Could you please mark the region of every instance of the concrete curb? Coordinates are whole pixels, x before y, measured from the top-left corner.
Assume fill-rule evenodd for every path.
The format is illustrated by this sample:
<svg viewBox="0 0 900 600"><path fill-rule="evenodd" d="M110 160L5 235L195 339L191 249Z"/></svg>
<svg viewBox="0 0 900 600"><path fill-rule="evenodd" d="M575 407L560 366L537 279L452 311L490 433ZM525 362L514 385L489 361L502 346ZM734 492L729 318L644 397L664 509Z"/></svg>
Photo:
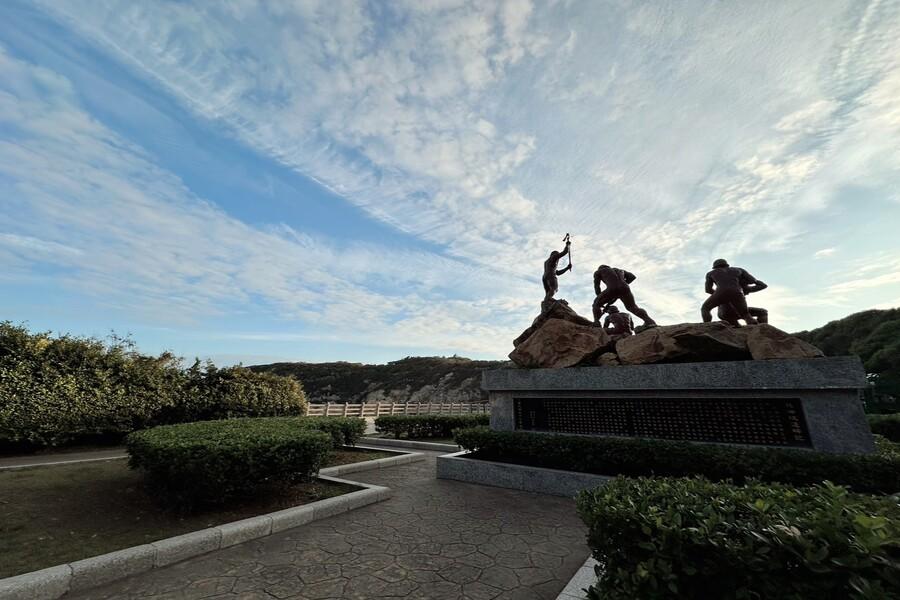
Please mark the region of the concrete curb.
<svg viewBox="0 0 900 600"><path fill-rule="evenodd" d="M300 506L253 517L81 560L7 578L0 580L0 600L56 600L69 592L82 591L217 550L263 537L317 520L326 518L387 499L391 496L391 488L336 478L336 474L372 470L405 464L426 459L424 455L404 452L397 456L321 469L318 479L363 488L343 495Z"/></svg>
<svg viewBox="0 0 900 600"><path fill-rule="evenodd" d="M28 464L20 464L0 466L0 471L7 470L17 470L53 466L106 461L128 459L127 454L93 458L87 458L47 462Z"/></svg>
<svg viewBox="0 0 900 600"><path fill-rule="evenodd" d="M584 600L586 595L584 590L594 584L597 578L594 567L598 564L596 560L589 556L583 565L578 570L558 596L556 600Z"/></svg>
<svg viewBox="0 0 900 600"><path fill-rule="evenodd" d="M392 452L398 454L396 456L331 467L320 470L320 475L335 476L352 473L392 467L424 460L425 456L418 453L405 452L387 448L370 446L357 445L352 448L367 450L374 450L384 452Z"/></svg>
<svg viewBox="0 0 900 600"><path fill-rule="evenodd" d="M360 440L368 444L377 444L383 446L395 447L408 449L425 450L441 452L455 452L460 449L458 445L454 444L450 444L409 440L385 438L364 437Z"/></svg>

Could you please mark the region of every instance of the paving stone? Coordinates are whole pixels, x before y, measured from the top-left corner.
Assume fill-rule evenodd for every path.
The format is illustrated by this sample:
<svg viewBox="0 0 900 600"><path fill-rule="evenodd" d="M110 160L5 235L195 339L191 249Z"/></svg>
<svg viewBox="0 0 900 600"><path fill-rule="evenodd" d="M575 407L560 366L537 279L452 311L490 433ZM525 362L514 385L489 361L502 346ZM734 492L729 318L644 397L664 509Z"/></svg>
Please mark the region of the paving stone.
<svg viewBox="0 0 900 600"><path fill-rule="evenodd" d="M484 569L489 567L495 564L495 559L480 552L474 552L474 553L462 556L455 559L455 563L465 565L477 567Z"/></svg>
<svg viewBox="0 0 900 600"><path fill-rule="evenodd" d="M442 554L442 546L443 545L431 542L417 544L413 549L412 553L428 554L437 555Z"/></svg>
<svg viewBox="0 0 900 600"><path fill-rule="evenodd" d="M491 600L501 594L502 590L477 581L463 585L463 597L467 600Z"/></svg>
<svg viewBox="0 0 900 600"><path fill-rule="evenodd" d="M554 580L553 574L548 569L533 567L528 568L523 568L515 569L516 576L517 576L521 585L527 587L533 587L539 584Z"/></svg>
<svg viewBox="0 0 900 600"><path fill-rule="evenodd" d="M410 600L455 600L461 598L462 594L462 589L460 585L442 580L432 582L424 583L409 595Z"/></svg>
<svg viewBox="0 0 900 600"><path fill-rule="evenodd" d="M448 566L453 563L452 559L447 558L439 555L417 554L410 554L397 557L396 561L401 566L410 570L425 570L438 571Z"/></svg>
<svg viewBox="0 0 900 600"><path fill-rule="evenodd" d="M283 600L295 597L302 588L302 582L297 578L290 579L287 579L274 584L267 585L264 589L266 593L273 597Z"/></svg>
<svg viewBox="0 0 900 600"><path fill-rule="evenodd" d="M198 600L205 597L226 600L316 600L341 599L482 600L545 598L554 600L590 552L585 543L585 528L576 515L573 500L434 479L434 453L426 461L351 475L351 480L391 487L394 495L389 500L251 541L70 596L65 600Z"/></svg>
<svg viewBox="0 0 900 600"><path fill-rule="evenodd" d="M441 553L443 556L451 558L458 558L476 552L477 548L473 544L457 543L445 545Z"/></svg>
<svg viewBox="0 0 900 600"><path fill-rule="evenodd" d="M482 583L505 590L511 590L517 588L520 584L515 571L509 568L500 566L495 566L489 569L485 569L479 579Z"/></svg>
<svg viewBox="0 0 900 600"><path fill-rule="evenodd" d="M330 598L340 598L344 597L344 592L347 585L347 581L343 579L335 579L305 586L302 589L302 597L311 600L318 600Z"/></svg>
<svg viewBox="0 0 900 600"><path fill-rule="evenodd" d="M192 582L184 590L186 596L190 597L203 598L224 593L229 592L233 589L236 579L235 577L216 577Z"/></svg>
<svg viewBox="0 0 900 600"><path fill-rule="evenodd" d="M297 567L297 575L303 583L307 584L316 583L326 580L334 579L342 576L342 570L340 565L334 564L314 564L312 565L302 565Z"/></svg>
<svg viewBox="0 0 900 600"><path fill-rule="evenodd" d="M438 572L443 579L454 583L461 584L471 583L477 580L481 574L482 570L476 567L463 565L454 564Z"/></svg>
<svg viewBox="0 0 900 600"><path fill-rule="evenodd" d="M395 564L392 564L384 568L374 572L373 575L387 582L395 582L404 580L409 577L410 571Z"/></svg>
<svg viewBox="0 0 900 600"><path fill-rule="evenodd" d="M383 569L388 566L393 564L395 559L394 556L387 554L373 554L369 555L362 555L357 562L351 565L361 571L375 571Z"/></svg>

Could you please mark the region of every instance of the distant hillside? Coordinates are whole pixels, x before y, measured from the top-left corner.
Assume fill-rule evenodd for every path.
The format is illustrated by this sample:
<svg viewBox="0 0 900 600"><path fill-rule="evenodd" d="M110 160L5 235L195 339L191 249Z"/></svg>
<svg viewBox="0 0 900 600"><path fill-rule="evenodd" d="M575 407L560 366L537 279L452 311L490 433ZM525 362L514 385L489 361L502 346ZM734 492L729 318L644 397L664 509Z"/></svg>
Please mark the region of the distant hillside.
<svg viewBox="0 0 900 600"><path fill-rule="evenodd" d="M301 381L310 402L347 402L351 403L370 402L472 402L486 400L486 395L480 390L481 370L500 367L508 363L500 361L478 361L457 357L410 357L383 365L373 365L343 362L321 363L278 363L248 367L255 371L263 371L293 377Z"/></svg>
<svg viewBox="0 0 900 600"><path fill-rule="evenodd" d="M278 363L248 367L253 370L291 376L302 382L310 402L458 402L485 401L486 395L480 390L481 370L508 366L506 361L477 361L455 357L410 357L383 365L341 362L323 363ZM800 332L795 335L821 348L826 355L858 354L862 359L868 373L873 375L875 396L868 402L869 410L900 410L896 399L900 397L900 309L865 311L834 321L814 330Z"/></svg>
<svg viewBox="0 0 900 600"><path fill-rule="evenodd" d="M853 354L860 356L868 372L873 376L875 399L870 409L897 410L900 397L900 308L884 310L870 310L850 315L813 330L800 332L795 335L819 347L827 356Z"/></svg>

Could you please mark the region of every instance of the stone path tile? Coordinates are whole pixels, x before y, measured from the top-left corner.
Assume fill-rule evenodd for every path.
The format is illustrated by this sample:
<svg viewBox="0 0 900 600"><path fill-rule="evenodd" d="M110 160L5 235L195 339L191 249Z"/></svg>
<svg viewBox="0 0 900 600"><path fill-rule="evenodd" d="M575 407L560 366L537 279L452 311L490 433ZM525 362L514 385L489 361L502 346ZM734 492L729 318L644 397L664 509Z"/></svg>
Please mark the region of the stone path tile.
<svg viewBox="0 0 900 600"><path fill-rule="evenodd" d="M68 598L83 600L192 600L200 598L242 600L413 599L466 600L555 599L589 553L585 540L586 529L576 515L573 500L436 479L434 453L424 461L382 470L355 474L352 479L392 487L395 495L389 500L124 580Z"/></svg>

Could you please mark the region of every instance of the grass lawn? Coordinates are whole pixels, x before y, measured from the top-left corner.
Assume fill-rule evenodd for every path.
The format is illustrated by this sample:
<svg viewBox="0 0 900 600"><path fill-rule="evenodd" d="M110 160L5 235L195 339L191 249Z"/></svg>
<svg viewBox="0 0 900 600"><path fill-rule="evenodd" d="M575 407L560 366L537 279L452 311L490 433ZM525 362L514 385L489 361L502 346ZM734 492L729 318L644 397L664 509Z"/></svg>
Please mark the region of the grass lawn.
<svg viewBox="0 0 900 600"><path fill-rule="evenodd" d="M178 515L163 510L145 493L141 473L128 469L126 460L107 461L0 471L0 578L6 577L121 549L257 515L340 495L358 489L352 486L317 481L294 486L285 492L274 492L233 505L190 515ZM396 455L391 453L356 449L341 449L333 452L327 466L371 460Z"/></svg>

